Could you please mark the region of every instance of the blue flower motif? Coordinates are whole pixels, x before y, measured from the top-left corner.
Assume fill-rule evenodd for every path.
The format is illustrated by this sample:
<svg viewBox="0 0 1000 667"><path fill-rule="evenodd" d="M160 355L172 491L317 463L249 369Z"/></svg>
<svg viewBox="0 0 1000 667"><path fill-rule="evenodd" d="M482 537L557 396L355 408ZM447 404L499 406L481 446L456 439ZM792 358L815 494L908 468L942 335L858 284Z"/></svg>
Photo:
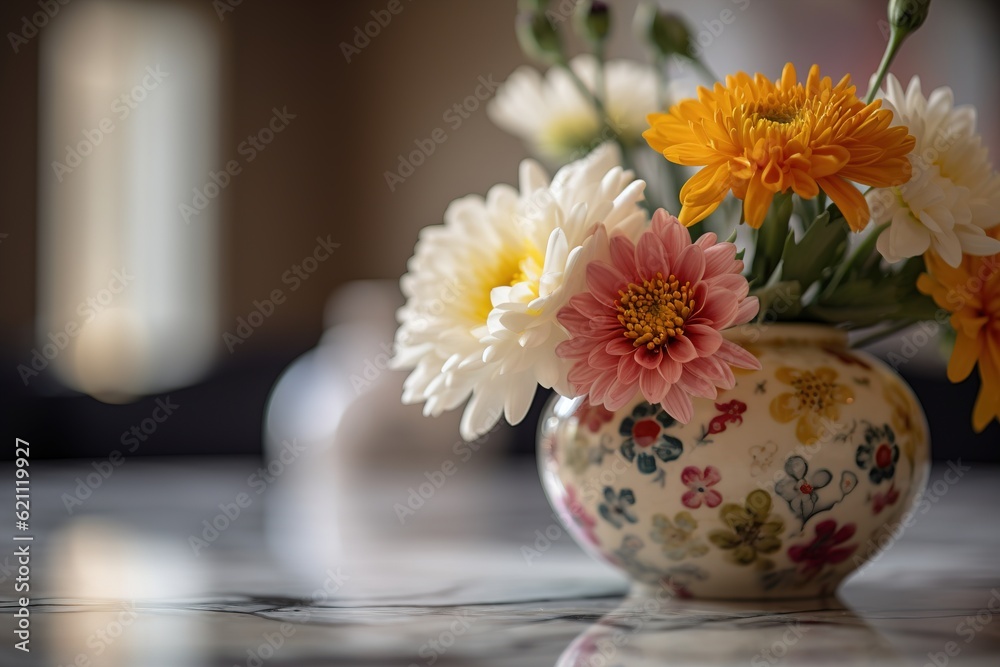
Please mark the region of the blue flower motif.
<svg viewBox="0 0 1000 667"><path fill-rule="evenodd" d="M606 486L603 491L605 501L599 505L598 510L601 516L616 528L621 528L625 522L634 524L638 519L631 513L630 507L636 503L633 491L627 488L622 488L617 495L612 487Z"/></svg>
<svg viewBox="0 0 1000 667"><path fill-rule="evenodd" d="M635 407L630 416L623 419L619 427L619 434L624 437L620 450L622 455L630 462L635 461L640 473L651 474L657 471L657 458L664 463L678 459L683 451L683 444L679 439L666 433L667 429L675 424L676 420L658 406L643 402Z"/></svg>
<svg viewBox="0 0 1000 667"><path fill-rule="evenodd" d="M895 435L890 425L886 424L881 427L869 426L866 430L864 435L866 442L858 447L856 455L856 463L861 469L869 471L869 477L872 483L876 484L894 477L895 467L899 457L899 448L895 441Z"/></svg>
<svg viewBox="0 0 1000 667"><path fill-rule="evenodd" d="M851 471L842 471L839 486L828 488L834 476L826 469L820 469L810 473L806 460L800 456L792 456L787 459L784 469L786 475L775 484L775 492L788 503L790 509L800 520L803 527L812 516L830 509L836 504L842 501L857 485L857 476Z"/></svg>
<svg viewBox="0 0 1000 667"><path fill-rule="evenodd" d="M832 480L832 475L828 469L820 469L808 475L808 465L803 457L793 456L786 461L785 468L786 476L775 484L775 492L788 503L791 510L803 521L814 514L818 500L818 491L828 485Z"/></svg>

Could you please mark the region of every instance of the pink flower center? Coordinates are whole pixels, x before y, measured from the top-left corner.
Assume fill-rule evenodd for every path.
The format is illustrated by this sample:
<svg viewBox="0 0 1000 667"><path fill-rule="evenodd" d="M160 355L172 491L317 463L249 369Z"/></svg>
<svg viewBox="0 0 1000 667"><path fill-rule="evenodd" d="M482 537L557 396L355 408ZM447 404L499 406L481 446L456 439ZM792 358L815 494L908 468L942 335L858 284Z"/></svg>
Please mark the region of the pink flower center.
<svg viewBox="0 0 1000 667"><path fill-rule="evenodd" d="M885 443L881 443L877 449L875 459L876 465L880 468L888 467L891 463L892 456L891 455L891 447Z"/></svg>
<svg viewBox="0 0 1000 667"><path fill-rule="evenodd" d="M619 290L619 298L615 305L619 312L618 319L624 328L624 336L631 340L635 347L645 346L651 351L664 344L671 338L683 334L683 325L694 309L695 302L691 295L693 290L689 282L682 282L673 273L665 280L662 273L657 273L655 279L643 281L642 285L630 282L627 292Z"/></svg>
<svg viewBox="0 0 1000 667"><path fill-rule="evenodd" d="M647 447L655 443L659 436L661 429L660 425L654 420L650 419L646 419L638 422L633 427L632 432L632 436L635 442L641 447Z"/></svg>
<svg viewBox="0 0 1000 667"><path fill-rule="evenodd" d="M811 494L814 489L810 484L804 482L800 487L800 492L803 494Z"/></svg>

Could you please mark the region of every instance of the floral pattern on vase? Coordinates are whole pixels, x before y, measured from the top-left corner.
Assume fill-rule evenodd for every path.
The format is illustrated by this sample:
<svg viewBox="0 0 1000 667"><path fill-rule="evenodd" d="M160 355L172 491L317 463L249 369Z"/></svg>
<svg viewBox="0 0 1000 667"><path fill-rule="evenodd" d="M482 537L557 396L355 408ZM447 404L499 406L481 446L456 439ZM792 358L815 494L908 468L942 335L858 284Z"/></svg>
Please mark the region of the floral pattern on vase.
<svg viewBox="0 0 1000 667"><path fill-rule="evenodd" d="M746 404L738 400L734 400L724 403L716 403L715 407L719 414L713 417L698 439L698 444L707 444L711 442L710 436L716 435L725 431L730 424L736 426L742 423L743 419L742 415L746 410Z"/></svg>
<svg viewBox="0 0 1000 667"><path fill-rule="evenodd" d="M873 484L878 484L884 480L891 480L895 473L896 464L899 458L899 448L895 440L895 435L891 427L887 424L880 427L870 426L865 430L864 436L865 442L858 447L856 454L856 463L862 470L866 470Z"/></svg>
<svg viewBox="0 0 1000 667"><path fill-rule="evenodd" d="M766 555L775 553L781 546L780 536L784 528L784 521L771 515L772 502L769 494L762 490L756 490L747 495L744 505L726 504L721 508L720 515L721 521L729 527L725 530L716 530L709 533L709 540L715 545L726 552L727 558L734 563L741 565L756 565L759 569L766 570L774 567L774 563Z"/></svg>
<svg viewBox="0 0 1000 667"><path fill-rule="evenodd" d="M843 335L826 327L772 324L765 328L748 327L748 341L761 361L761 371L735 373L736 385L714 399L695 400L693 418L684 425L637 396L610 418L581 407L587 399L555 398L541 423L539 459L544 486L553 503L571 508L558 514L571 528L571 535L588 551L628 573L635 581L655 585L671 579L685 595L713 598L809 597L830 594L851 571L878 552L884 541L866 542L856 536L883 535L911 505L927 481L929 450L923 413L908 388L885 364L861 351L847 350ZM697 564L697 576L684 575L680 567Z"/></svg>
<svg viewBox="0 0 1000 667"><path fill-rule="evenodd" d="M812 370L781 366L775 372L775 379L791 387L792 391L779 394L770 404L771 415L777 421L783 423L796 421L796 436L801 444L812 445L823 439L824 433L831 429L831 424L836 424L840 416L840 405L850 405L854 400L854 392L844 385L838 383L838 373L825 365Z"/></svg>
<svg viewBox="0 0 1000 667"><path fill-rule="evenodd" d="M721 475L716 467L711 465L701 470L693 466L685 467L681 474L681 481L688 489L682 496L681 501L684 506L693 509L699 508L703 503L712 509L722 503L722 495L712 487L721 481Z"/></svg>
<svg viewBox="0 0 1000 667"><path fill-rule="evenodd" d="M827 489L834 476L826 469L820 469L810 474L808 464L802 456L792 456L786 462L784 471L786 476L775 484L775 492L787 502L794 515L800 520L802 528L815 515L828 510L838 503L857 486L857 477L853 472L845 471L841 474L841 480L838 489Z"/></svg>
<svg viewBox="0 0 1000 667"><path fill-rule="evenodd" d="M676 420L659 407L643 402L635 406L630 415L623 419L619 427L619 434L623 438L620 448L621 454L630 462L634 461L639 472L645 474L658 473L657 459L663 463L675 460L683 453L683 445L680 439L667 433L667 429L675 425ZM661 473L654 478L662 484L664 477Z"/></svg>
<svg viewBox="0 0 1000 667"><path fill-rule="evenodd" d="M844 544L854 536L856 529L855 525L851 523L844 525L838 529L837 522L832 519L817 523L815 529L815 536L810 543L789 546L788 555L792 562L799 564L799 571L805 578L812 578L823 570L827 566L842 563L856 551L857 545Z"/></svg>
<svg viewBox="0 0 1000 667"><path fill-rule="evenodd" d="M636 501L632 489L622 489L616 493L612 487L608 486L604 488L604 501L598 507L599 515L616 528L621 528L626 523L637 523L637 519L630 508Z"/></svg>
<svg viewBox="0 0 1000 667"><path fill-rule="evenodd" d="M652 517L653 530L650 535L654 542L660 544L664 554L671 560L682 560L686 558L702 556L708 552L708 547L702 541L692 538L697 528L697 523L689 512L679 512L672 520L661 514L657 514Z"/></svg>

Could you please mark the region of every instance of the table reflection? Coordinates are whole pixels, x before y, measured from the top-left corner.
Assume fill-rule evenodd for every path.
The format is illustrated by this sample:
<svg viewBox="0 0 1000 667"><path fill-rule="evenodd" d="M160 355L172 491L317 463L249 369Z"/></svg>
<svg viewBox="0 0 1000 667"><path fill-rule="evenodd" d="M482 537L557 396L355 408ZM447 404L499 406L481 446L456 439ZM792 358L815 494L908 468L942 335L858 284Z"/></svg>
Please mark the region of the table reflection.
<svg viewBox="0 0 1000 667"><path fill-rule="evenodd" d="M836 599L741 603L684 600L666 588L647 588L632 593L613 611L607 614L577 637L560 656L555 667L630 667L690 665L749 665L753 667L805 665L902 665L906 663L889 642L867 623Z"/></svg>

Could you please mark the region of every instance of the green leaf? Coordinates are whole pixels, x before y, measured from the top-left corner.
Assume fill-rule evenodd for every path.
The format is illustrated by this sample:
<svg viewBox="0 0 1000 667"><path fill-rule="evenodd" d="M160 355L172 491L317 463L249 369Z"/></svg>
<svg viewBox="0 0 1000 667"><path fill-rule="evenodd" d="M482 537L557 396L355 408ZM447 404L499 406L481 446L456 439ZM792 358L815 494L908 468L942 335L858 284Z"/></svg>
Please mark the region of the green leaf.
<svg viewBox="0 0 1000 667"><path fill-rule="evenodd" d="M797 318L803 307L801 299L802 292L801 287L797 281L785 281L775 283L756 289L752 290L751 294L758 297L760 304L758 319L762 321L783 321Z"/></svg>
<svg viewBox="0 0 1000 667"><path fill-rule="evenodd" d="M780 193L775 195L764 221L757 231L755 251L751 272L751 277L760 284L767 283L780 262L782 253L789 228L789 220L792 212L793 204L791 193Z"/></svg>
<svg viewBox="0 0 1000 667"><path fill-rule="evenodd" d="M833 267L842 259L848 243L849 228L842 218L832 219L828 211L823 211L807 229L801 240L796 244L793 233L788 235L782 253L781 279L798 281L803 291L823 276L824 272Z"/></svg>

